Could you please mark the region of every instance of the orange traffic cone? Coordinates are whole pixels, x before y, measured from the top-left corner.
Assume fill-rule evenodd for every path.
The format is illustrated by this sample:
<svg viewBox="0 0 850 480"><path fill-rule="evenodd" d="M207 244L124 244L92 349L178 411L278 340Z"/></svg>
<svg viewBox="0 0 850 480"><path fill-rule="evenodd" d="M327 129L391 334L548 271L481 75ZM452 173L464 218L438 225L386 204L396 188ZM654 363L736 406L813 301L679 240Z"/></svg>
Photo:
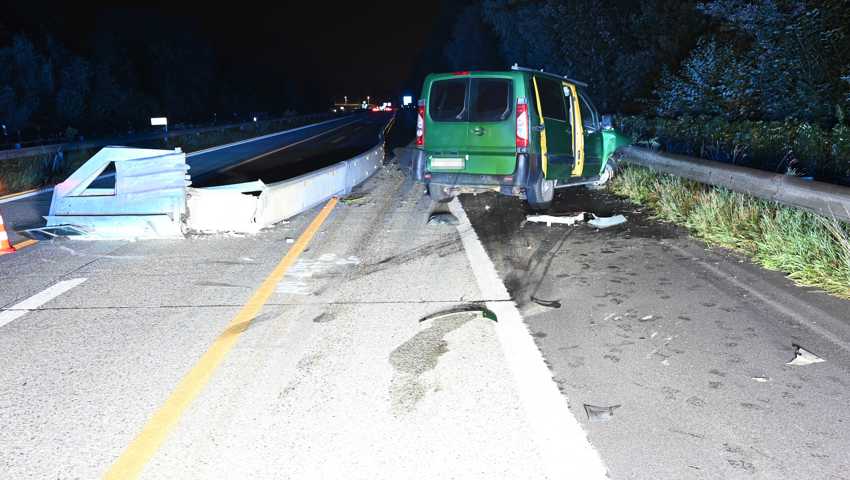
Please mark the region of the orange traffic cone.
<svg viewBox="0 0 850 480"><path fill-rule="evenodd" d="M0 213L0 255L4 255L6 254L13 253L17 250L10 244L2 216Z"/></svg>

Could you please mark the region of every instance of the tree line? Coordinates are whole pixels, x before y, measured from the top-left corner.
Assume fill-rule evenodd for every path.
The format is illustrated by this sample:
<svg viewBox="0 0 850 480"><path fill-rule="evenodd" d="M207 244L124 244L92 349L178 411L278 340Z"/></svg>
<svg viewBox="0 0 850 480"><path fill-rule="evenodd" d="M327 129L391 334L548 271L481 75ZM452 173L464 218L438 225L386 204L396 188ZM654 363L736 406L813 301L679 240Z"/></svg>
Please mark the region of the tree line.
<svg viewBox="0 0 850 480"><path fill-rule="evenodd" d="M82 45L67 46L51 33L9 32L0 27L0 121L5 127L0 133L0 143L12 143L20 140L57 138L72 139L84 135L121 134L148 127L150 116L168 116L170 121L208 123L240 120L258 112L279 113L297 107L294 87L283 80L276 82L272 96L247 75L240 76L237 68L229 68L215 54L215 50L203 34L184 24L170 24L166 19L134 18L132 14L120 13L103 21L110 26L82 36Z"/></svg>
<svg viewBox="0 0 850 480"><path fill-rule="evenodd" d="M850 101L850 2L844 0L713 0L701 2L689 0L600 1L596 0L480 0L451 11L441 57L428 59L434 67L450 69L504 68L512 63L559 73L590 83L591 94L602 111L670 117L681 115L711 115L733 120L778 120L791 118L828 125L842 121Z"/></svg>

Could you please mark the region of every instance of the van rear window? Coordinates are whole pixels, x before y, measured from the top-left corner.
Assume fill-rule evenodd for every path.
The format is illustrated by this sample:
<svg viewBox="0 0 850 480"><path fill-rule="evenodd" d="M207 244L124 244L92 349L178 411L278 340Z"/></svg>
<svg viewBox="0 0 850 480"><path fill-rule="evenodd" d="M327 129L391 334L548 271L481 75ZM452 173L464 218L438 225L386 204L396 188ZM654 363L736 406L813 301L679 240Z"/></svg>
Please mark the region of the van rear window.
<svg viewBox="0 0 850 480"><path fill-rule="evenodd" d="M472 80L470 96L470 122L496 122L506 120L511 114L513 110L512 80L506 79L488 79L483 78Z"/></svg>
<svg viewBox="0 0 850 480"><path fill-rule="evenodd" d="M429 103L429 113L432 120L446 122L458 121L469 122L494 122L506 120L513 112L513 103L512 81L508 79L478 78L469 79L465 78L434 81L431 87Z"/></svg>
<svg viewBox="0 0 850 480"><path fill-rule="evenodd" d="M466 121L467 114L466 107L466 95L468 83L468 79L451 79L436 81L432 84L429 97L429 114L434 121Z"/></svg>

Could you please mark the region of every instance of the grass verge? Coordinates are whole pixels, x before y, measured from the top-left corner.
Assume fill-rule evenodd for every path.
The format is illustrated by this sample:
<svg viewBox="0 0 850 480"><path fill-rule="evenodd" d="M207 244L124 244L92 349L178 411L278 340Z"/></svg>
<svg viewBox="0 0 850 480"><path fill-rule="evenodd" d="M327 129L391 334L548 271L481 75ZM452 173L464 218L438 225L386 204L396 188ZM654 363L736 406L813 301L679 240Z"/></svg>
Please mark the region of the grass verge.
<svg viewBox="0 0 850 480"><path fill-rule="evenodd" d="M706 185L636 166L628 166L610 183L610 191L653 210L656 218L684 226L694 235L712 245L724 247L746 254L763 267L784 272L798 285L818 288L837 296L850 299L850 225L793 207L789 207L725 189Z"/></svg>

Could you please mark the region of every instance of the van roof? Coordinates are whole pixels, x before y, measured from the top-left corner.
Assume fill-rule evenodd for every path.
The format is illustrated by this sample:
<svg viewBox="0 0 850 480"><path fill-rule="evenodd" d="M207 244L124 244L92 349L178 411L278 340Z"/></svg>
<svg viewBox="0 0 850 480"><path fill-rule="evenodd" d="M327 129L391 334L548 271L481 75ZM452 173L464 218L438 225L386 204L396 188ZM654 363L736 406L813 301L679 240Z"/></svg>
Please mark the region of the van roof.
<svg viewBox="0 0 850 480"><path fill-rule="evenodd" d="M426 81L442 80L442 79L468 76L477 77L496 76L503 77L523 77L532 74L551 78L573 84L579 87L589 87L586 83L582 82L563 76L552 73L519 67L515 67L510 70L467 70L429 74L426 78Z"/></svg>

